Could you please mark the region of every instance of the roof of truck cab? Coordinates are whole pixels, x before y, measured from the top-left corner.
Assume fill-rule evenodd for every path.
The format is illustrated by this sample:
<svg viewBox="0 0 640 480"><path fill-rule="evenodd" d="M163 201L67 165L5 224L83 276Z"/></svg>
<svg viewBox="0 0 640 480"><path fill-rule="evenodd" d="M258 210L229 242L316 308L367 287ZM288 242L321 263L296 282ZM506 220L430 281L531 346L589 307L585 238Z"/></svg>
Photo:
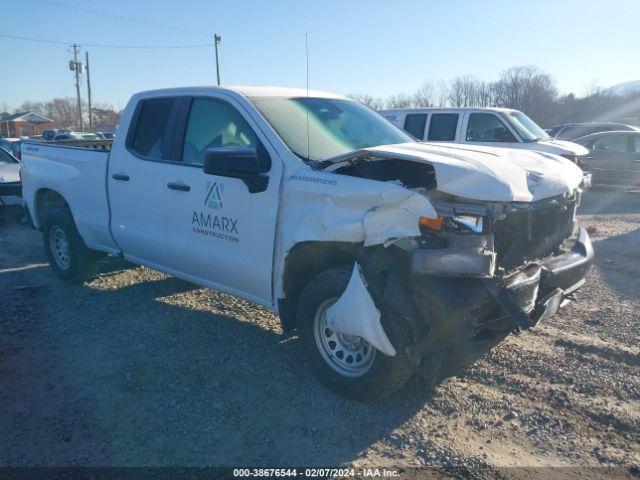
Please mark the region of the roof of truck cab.
<svg viewBox="0 0 640 480"><path fill-rule="evenodd" d="M266 86L245 86L223 85L221 86L204 86L182 87L161 89L144 91L137 94L142 96L175 94L180 95L187 95L192 94L196 91L201 92L205 90L220 91L231 91L242 95L246 97L277 98L307 97L322 98L349 99L344 96L326 92L297 88Z"/></svg>
<svg viewBox="0 0 640 480"><path fill-rule="evenodd" d="M379 110L379 113L413 113L437 111L450 111L454 112L461 111L476 111L499 112L514 112L519 111L514 109L501 107L418 107L414 108L407 108L387 109Z"/></svg>

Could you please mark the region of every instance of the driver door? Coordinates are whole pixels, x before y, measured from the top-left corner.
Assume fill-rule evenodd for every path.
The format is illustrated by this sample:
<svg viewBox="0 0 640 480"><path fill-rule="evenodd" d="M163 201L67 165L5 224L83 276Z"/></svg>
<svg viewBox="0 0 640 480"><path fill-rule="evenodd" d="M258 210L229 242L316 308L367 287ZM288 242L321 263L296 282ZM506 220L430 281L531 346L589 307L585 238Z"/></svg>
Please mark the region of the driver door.
<svg viewBox="0 0 640 480"><path fill-rule="evenodd" d="M180 161L165 165L164 192L166 215L166 245L169 264L175 275L267 305L272 304L272 265L282 164L258 132L257 125L242 113L235 101L212 97L186 98L185 111L177 130L179 137L177 157ZM242 179L204 173L203 168L206 149L240 147L258 151L271 163L266 190L252 194Z"/></svg>

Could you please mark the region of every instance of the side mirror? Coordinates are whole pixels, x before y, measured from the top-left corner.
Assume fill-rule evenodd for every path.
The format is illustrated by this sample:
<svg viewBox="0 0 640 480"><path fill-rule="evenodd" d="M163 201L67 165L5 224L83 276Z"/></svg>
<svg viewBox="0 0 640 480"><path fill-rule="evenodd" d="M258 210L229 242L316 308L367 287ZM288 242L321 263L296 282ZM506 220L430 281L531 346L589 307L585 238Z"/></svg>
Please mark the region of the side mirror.
<svg viewBox="0 0 640 480"><path fill-rule="evenodd" d="M258 193L267 189L269 177L263 174L259 157L255 150L243 147L222 147L220 148L210 148L205 151L203 170L205 174L242 179L247 186L250 193Z"/></svg>

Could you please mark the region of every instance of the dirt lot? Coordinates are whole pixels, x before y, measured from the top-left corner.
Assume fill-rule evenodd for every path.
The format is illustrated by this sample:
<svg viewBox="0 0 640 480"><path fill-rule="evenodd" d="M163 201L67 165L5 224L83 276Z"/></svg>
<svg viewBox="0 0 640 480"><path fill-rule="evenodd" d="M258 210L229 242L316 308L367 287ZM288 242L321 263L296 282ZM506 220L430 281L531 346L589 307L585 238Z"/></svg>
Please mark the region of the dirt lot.
<svg viewBox="0 0 640 480"><path fill-rule="evenodd" d="M595 239L597 258L577 299L552 320L518 336L512 336L461 377L447 380L431 394L416 380L383 404L363 405L346 400L325 390L301 363L297 338L282 336L277 316L228 295L197 287L156 272L107 258L97 279L81 285L65 285L49 270L38 232L10 217L0 221L0 466L81 466L344 465L405 468L438 465L471 475L497 475L506 466L619 467L618 473L635 476L640 470L640 194L595 190L586 197L580 217ZM484 465L484 474L473 469Z"/></svg>

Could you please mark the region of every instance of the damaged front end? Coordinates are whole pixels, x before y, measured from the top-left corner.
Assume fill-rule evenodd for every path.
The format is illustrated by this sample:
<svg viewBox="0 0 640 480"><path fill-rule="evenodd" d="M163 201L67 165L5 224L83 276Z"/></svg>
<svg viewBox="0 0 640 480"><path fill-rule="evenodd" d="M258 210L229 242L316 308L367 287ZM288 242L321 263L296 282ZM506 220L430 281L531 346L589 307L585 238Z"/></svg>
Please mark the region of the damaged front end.
<svg viewBox="0 0 640 480"><path fill-rule="evenodd" d="M576 227L575 212L579 202L579 192L529 204L493 203L467 203L442 196L439 202L432 198L439 220L424 219L421 223L422 236L398 241L393 249L376 248L360 259L369 284L384 283L386 287L371 290L379 302L391 303L413 328L415 343L405 347L407 355L422 374L435 380L451 375L479 358L511 332L529 328L555 314L568 296L583 284L585 272L593 256L593 250L586 230ZM395 278L393 289L384 278L392 271ZM385 265L386 273L381 273L380 263Z"/></svg>
<svg viewBox="0 0 640 480"><path fill-rule="evenodd" d="M580 202L581 188L574 188L569 192L534 201L499 202L468 200L439 191L429 166L408 162L396 161L408 174L399 174L381 162L355 163L336 169L338 173L393 182L389 170L394 171L404 186L427 197L437 214L419 219L420 236L396 239L392 244L364 246L358 251L357 262L373 300L380 309L391 308L412 328L413 344L403 346L404 351L419 372L434 381L454 374L482 356L511 332L529 328L555 314L571 294L583 284L586 270L594 254L587 231L576 225L576 210Z"/></svg>

